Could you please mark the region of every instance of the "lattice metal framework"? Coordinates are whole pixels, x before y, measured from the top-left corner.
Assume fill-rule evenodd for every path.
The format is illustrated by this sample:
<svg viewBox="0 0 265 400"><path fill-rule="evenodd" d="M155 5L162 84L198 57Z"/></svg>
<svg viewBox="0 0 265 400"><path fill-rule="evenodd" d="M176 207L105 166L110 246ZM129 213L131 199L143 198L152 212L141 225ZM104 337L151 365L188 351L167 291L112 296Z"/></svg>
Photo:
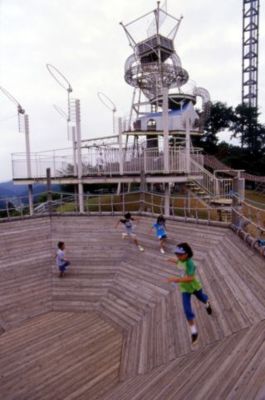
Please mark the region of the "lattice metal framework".
<svg viewBox="0 0 265 400"><path fill-rule="evenodd" d="M243 0L243 29L242 38L243 42L242 51L242 103L245 103L253 107L258 107L258 55L259 33L259 14L260 0Z"/></svg>

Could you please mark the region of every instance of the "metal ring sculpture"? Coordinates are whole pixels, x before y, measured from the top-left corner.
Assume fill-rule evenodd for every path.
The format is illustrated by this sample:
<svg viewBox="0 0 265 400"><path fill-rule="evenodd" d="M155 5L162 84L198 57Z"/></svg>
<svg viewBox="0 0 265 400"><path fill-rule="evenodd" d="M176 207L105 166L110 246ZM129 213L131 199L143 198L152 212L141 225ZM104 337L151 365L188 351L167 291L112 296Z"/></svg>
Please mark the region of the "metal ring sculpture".
<svg viewBox="0 0 265 400"><path fill-rule="evenodd" d="M104 105L110 110L113 112L116 112L117 110L116 106L112 100L105 94L102 92L98 92L97 95L99 99L102 103ZM109 104L105 101L107 100L109 103ZM114 107L110 107L111 104Z"/></svg>
<svg viewBox="0 0 265 400"><path fill-rule="evenodd" d="M15 97L10 94L7 90L2 87L0 87L0 90L3 92L6 97L10 99L13 103L17 105L17 109L19 114L24 114L25 112L25 111L20 104L16 99Z"/></svg>
<svg viewBox="0 0 265 400"><path fill-rule="evenodd" d="M64 75L54 66L50 64L46 64L46 66L48 70L52 77L56 80L59 85L70 93L73 91L72 87L70 83Z"/></svg>

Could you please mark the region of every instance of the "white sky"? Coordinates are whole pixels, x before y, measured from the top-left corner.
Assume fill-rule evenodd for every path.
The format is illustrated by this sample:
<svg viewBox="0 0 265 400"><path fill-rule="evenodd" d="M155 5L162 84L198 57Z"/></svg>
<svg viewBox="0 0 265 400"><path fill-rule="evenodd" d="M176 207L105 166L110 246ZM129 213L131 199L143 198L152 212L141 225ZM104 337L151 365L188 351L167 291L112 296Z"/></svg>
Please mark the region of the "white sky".
<svg viewBox="0 0 265 400"><path fill-rule="evenodd" d="M152 0L26 0L0 0L0 85L9 91L21 104L30 116L31 152L69 146L66 133L66 123L54 109L53 103L66 110L66 93L53 79L46 69L47 62L54 65L68 78L74 90L73 95L81 100L82 138L88 138L112 134L112 113L98 100L97 92L103 92L113 100L117 107L119 116L127 116L131 103L132 88L126 84L123 78L125 61L132 52L119 21L126 23L156 8L156 1ZM168 12L176 17L184 16L175 41L175 48L182 61L182 65L189 73L190 77L198 86L206 88L210 92L212 101L220 100L234 106L241 102L241 57L242 23L242 0L230 0L225 2L209 0L168 0ZM0 181L12 179L11 160L11 153L25 151L24 135L18 131L15 105L0 92ZM265 29L260 23L259 64L259 103L262 123L265 118ZM261 7L260 21L264 21L264 11Z"/></svg>

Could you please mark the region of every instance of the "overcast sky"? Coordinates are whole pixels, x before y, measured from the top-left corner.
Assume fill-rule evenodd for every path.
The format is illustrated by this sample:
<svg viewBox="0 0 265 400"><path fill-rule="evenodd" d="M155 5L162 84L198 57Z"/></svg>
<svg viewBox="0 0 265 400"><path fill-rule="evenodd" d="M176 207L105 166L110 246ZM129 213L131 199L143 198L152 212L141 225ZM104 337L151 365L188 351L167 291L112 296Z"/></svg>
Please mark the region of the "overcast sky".
<svg viewBox="0 0 265 400"><path fill-rule="evenodd" d="M112 113L98 100L97 92L103 92L111 98L116 105L119 116L126 116L130 109L132 90L124 81L124 62L132 52L119 21L126 23L156 8L156 1L152 0L25 0L0 0L0 85L6 89L19 101L29 115L30 121L31 152L70 146L66 133L66 123L54 109L53 104L66 109L66 93L54 80L45 68L47 63L54 65L68 78L74 90L73 95L81 100L82 138L89 138L112 134ZM234 106L240 103L241 99L242 0L217 1L209 0L167 0L168 12L177 17L184 16L175 41L175 48L182 61L182 65L189 73L190 77L198 86L207 88L213 101L219 100ZM0 92L0 133L1 137L0 158L0 181L12 179L11 153L25 152L24 135L18 131L15 105ZM261 122L265 122L265 30L261 23L260 29L259 90L259 103L261 114ZM264 20L264 11L261 7L260 21Z"/></svg>

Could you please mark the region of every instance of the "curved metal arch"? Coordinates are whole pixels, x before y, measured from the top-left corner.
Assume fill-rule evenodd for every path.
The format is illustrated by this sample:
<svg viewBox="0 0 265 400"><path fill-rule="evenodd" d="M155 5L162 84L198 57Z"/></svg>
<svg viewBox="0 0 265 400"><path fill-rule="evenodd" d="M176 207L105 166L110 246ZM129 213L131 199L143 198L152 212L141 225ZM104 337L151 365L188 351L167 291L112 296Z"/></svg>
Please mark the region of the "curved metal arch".
<svg viewBox="0 0 265 400"><path fill-rule="evenodd" d="M48 70L51 75L61 87L68 91L68 93L71 93L73 90L71 85L67 78L54 66L52 64L48 64L47 62L46 66ZM65 84L65 82L67 84L67 88ZM61 78L62 80L62 81L60 80Z"/></svg>
<svg viewBox="0 0 265 400"><path fill-rule="evenodd" d="M15 104L17 105L18 113L21 114L25 114L25 110L22 108L21 104L17 101L15 97L10 94L6 89L0 86L0 89L6 97L10 100Z"/></svg>
<svg viewBox="0 0 265 400"><path fill-rule="evenodd" d="M53 105L54 109L68 122L68 116L66 112L61 108L58 106L54 104Z"/></svg>
<svg viewBox="0 0 265 400"><path fill-rule="evenodd" d="M117 110L116 106L112 100L105 94L102 92L98 92L97 95L99 99L102 103L104 105L110 110L113 112L116 112ZM106 100L109 102L109 104L105 102L107 101ZM113 106L114 107L110 107L110 104ZM107 99L105 100L104 99L104 98Z"/></svg>

